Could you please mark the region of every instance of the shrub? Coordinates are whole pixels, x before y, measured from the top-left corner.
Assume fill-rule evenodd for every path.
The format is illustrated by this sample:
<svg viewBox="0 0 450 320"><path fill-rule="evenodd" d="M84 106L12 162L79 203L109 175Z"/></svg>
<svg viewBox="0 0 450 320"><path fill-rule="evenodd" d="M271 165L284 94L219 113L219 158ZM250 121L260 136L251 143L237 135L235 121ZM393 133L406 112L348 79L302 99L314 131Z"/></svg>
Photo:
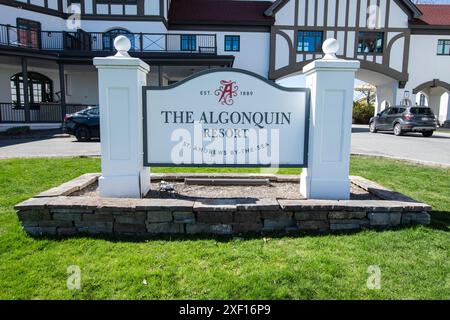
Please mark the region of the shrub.
<svg viewBox="0 0 450 320"><path fill-rule="evenodd" d="M19 126L21 127L16 127L8 128L5 132L6 135L20 135L25 134L31 131L29 126Z"/></svg>
<svg viewBox="0 0 450 320"><path fill-rule="evenodd" d="M354 102L353 115L353 123L356 124L368 124L370 119L374 114L375 108L373 104L368 105L365 103L358 102Z"/></svg>

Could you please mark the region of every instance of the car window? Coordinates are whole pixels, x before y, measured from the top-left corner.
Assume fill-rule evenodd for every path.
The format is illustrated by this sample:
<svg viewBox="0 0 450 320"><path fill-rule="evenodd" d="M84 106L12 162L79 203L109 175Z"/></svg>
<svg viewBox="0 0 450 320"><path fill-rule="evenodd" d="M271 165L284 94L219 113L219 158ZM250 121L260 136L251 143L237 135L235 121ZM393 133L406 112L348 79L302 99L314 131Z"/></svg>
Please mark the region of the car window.
<svg viewBox="0 0 450 320"><path fill-rule="evenodd" d="M413 114L419 115L417 114L426 115L433 115L433 113L431 109L426 107L414 107L410 109L410 112Z"/></svg>
<svg viewBox="0 0 450 320"><path fill-rule="evenodd" d="M399 113L404 113L406 110L406 108L399 108L398 114Z"/></svg>
<svg viewBox="0 0 450 320"><path fill-rule="evenodd" d="M87 113L88 115L93 116L98 116L99 114L99 109L95 108L95 109L88 110Z"/></svg>
<svg viewBox="0 0 450 320"><path fill-rule="evenodd" d="M388 113L389 115L389 113L391 109L392 108L387 108L389 109L386 109L383 111L381 113L382 116L386 116Z"/></svg>
<svg viewBox="0 0 450 320"><path fill-rule="evenodd" d="M390 115L396 114L399 113L399 108L394 107L390 109L389 114Z"/></svg>

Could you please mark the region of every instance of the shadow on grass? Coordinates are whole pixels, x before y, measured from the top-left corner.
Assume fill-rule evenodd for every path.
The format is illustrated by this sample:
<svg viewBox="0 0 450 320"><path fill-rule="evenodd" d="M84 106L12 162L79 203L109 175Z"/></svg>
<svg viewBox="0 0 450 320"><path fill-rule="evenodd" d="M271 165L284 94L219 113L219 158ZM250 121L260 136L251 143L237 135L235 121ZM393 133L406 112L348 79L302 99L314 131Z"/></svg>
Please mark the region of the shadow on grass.
<svg viewBox="0 0 450 320"><path fill-rule="evenodd" d="M442 211L432 211L431 214L431 223L428 227L432 229L439 230L447 232L450 232L450 212Z"/></svg>
<svg viewBox="0 0 450 320"><path fill-rule="evenodd" d="M226 243L236 241L242 241L261 240L265 242L273 239L323 237L329 236L340 237L352 236L367 231L371 231L377 233L382 233L388 231L397 231L415 229L422 227L448 232L450 231L450 224L448 219L435 221L433 216L431 225L427 226L417 225L409 225L387 228L373 228L369 229L365 228L357 230L344 230L329 232L275 232L253 233L226 235L202 234L172 234L136 235L131 236L123 235L115 235L103 234L93 235L82 233L72 236L37 236L27 235L35 240L45 240L60 241L76 239L95 239L108 241L114 243L139 243L155 241L194 241L213 240L222 243ZM448 211L441 214L449 215Z"/></svg>

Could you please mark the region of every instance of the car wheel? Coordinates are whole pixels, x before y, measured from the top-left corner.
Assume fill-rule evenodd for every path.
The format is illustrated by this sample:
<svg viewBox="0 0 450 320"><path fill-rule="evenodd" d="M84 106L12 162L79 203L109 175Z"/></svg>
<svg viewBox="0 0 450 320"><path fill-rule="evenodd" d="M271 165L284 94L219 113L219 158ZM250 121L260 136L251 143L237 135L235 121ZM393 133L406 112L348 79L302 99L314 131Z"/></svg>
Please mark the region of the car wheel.
<svg viewBox="0 0 450 320"><path fill-rule="evenodd" d="M433 135L434 131L424 131L426 132L422 132L422 135L425 137L431 137Z"/></svg>
<svg viewBox="0 0 450 320"><path fill-rule="evenodd" d="M400 123L396 123L398 124L395 124L394 129L394 134L397 136L401 136L403 133L403 131L402 131Z"/></svg>
<svg viewBox="0 0 450 320"><path fill-rule="evenodd" d="M90 129L84 126L79 126L75 131L75 136L78 141L82 142L86 142L91 140L91 134Z"/></svg>
<svg viewBox="0 0 450 320"><path fill-rule="evenodd" d="M376 126L375 121L372 121L369 126L369 131L372 133L376 133L377 131L377 130Z"/></svg>

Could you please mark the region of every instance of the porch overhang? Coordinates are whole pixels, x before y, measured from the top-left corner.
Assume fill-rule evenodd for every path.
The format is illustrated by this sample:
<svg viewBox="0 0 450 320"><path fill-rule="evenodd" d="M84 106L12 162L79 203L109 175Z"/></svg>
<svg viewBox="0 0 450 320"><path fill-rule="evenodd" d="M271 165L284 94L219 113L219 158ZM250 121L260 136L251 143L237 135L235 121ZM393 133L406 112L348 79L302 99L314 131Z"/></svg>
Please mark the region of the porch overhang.
<svg viewBox="0 0 450 320"><path fill-rule="evenodd" d="M155 52L131 52L129 54L133 57L139 58L150 64L157 65L194 65L232 67L235 59L234 55L219 55L207 53L187 53ZM94 57L104 57L112 55L111 51L62 51L56 52L45 50L38 50L27 48L4 46L0 46L0 55L38 59L50 60L62 64L84 64L91 65Z"/></svg>

